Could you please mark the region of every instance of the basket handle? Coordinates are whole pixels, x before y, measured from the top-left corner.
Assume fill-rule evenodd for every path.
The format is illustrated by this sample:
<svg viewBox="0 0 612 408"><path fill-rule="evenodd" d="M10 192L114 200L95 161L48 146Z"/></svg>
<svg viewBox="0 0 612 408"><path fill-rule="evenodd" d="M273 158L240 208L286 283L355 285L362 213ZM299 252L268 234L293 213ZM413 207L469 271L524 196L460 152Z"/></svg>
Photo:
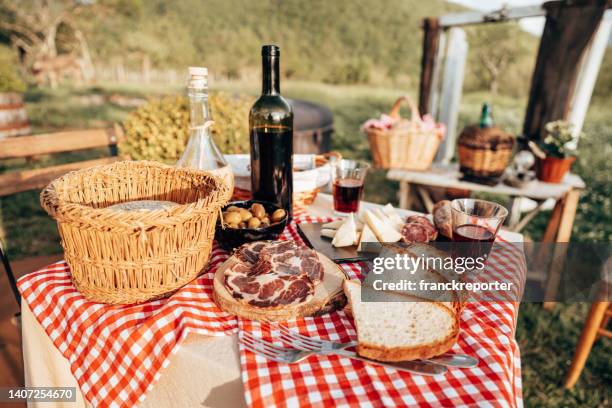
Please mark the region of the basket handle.
<svg viewBox="0 0 612 408"><path fill-rule="evenodd" d="M421 122L421 117L417 105L407 95L403 95L396 100L391 109L389 115L391 117L394 119L401 119L400 113L400 109L403 102L407 103L410 108L411 112L411 122Z"/></svg>

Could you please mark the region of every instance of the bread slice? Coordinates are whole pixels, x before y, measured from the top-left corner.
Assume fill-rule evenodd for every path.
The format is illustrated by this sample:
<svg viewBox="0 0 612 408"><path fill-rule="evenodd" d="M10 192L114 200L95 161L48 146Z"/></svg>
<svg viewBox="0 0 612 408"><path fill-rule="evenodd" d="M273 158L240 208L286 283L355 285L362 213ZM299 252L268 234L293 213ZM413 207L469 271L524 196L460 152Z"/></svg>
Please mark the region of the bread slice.
<svg viewBox="0 0 612 408"><path fill-rule="evenodd" d="M390 301L378 302L368 302L362 301L362 295L369 291L378 294L381 293L371 288L361 287L359 281L352 280L343 282L343 287L349 303L356 327L358 339L357 351L360 356L381 361L400 361L420 359L426 359L446 352L456 343L459 332L459 319L457 314L452 310L436 302L420 301L415 297L408 301L406 295L389 292L385 292L385 298Z"/></svg>

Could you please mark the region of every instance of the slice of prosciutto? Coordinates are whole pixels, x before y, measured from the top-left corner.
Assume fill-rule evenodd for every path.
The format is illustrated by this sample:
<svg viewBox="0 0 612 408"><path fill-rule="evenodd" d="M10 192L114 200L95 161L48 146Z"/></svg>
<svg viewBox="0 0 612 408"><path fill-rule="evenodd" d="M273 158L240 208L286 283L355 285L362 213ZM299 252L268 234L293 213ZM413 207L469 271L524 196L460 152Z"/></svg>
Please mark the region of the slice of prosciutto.
<svg viewBox="0 0 612 408"><path fill-rule="evenodd" d="M234 254L236 261L225 273L225 284L233 297L256 307L272 307L302 303L313 297L315 285L323 279L323 267L316 252L308 248L303 247L291 241L265 241L246 244L239 248Z"/></svg>

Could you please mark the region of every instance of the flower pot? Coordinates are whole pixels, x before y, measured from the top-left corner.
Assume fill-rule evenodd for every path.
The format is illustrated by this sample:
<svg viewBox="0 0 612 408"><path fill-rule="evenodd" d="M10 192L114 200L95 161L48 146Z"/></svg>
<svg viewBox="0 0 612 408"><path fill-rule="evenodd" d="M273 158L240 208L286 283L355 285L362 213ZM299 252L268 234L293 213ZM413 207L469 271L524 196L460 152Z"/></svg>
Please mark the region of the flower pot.
<svg viewBox="0 0 612 408"><path fill-rule="evenodd" d="M536 171L537 173L537 178L542 181L552 183L560 183L563 179L573 163L577 159L574 157L559 158L553 157L547 157L544 159L538 159Z"/></svg>

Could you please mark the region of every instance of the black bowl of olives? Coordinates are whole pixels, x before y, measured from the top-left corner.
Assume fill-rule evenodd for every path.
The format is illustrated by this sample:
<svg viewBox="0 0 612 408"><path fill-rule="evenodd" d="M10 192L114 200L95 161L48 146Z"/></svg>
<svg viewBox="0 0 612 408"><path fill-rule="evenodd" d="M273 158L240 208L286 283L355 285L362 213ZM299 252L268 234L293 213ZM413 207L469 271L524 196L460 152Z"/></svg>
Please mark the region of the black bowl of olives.
<svg viewBox="0 0 612 408"><path fill-rule="evenodd" d="M276 240L283 231L287 224L287 216L286 211L277 205L270 202L255 200L247 200L245 201L236 201L228 203L222 210L222 215L217 222L215 236L215 238L222 248L229 251L240 246L245 243L263 240Z"/></svg>

